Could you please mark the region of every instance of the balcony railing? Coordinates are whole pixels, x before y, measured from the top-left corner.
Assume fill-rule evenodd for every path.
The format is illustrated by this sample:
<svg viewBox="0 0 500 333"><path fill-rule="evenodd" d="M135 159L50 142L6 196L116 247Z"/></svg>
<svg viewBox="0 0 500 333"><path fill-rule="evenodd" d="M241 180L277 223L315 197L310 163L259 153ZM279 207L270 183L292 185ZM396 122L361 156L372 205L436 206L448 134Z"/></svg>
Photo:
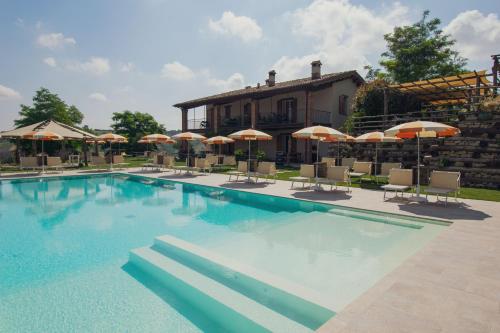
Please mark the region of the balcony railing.
<svg viewBox="0 0 500 333"><path fill-rule="evenodd" d="M206 120L204 119L188 119L187 126L188 130L197 130L204 129L208 127L208 124Z"/></svg>

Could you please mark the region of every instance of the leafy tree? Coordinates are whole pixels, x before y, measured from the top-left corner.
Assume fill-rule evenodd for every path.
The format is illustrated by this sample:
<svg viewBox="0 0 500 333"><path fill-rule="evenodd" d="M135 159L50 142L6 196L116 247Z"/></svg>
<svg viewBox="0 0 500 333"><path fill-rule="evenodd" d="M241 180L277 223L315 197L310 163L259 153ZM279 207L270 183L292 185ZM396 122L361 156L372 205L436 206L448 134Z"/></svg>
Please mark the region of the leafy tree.
<svg viewBox="0 0 500 333"><path fill-rule="evenodd" d="M145 135L158 133L161 134L167 132L164 126L156 121L153 116L147 113L133 112L126 110L122 112L115 112L112 117L113 123L111 126L116 133L126 136L129 141L129 149L141 151L145 149L146 145L137 143L140 138Z"/></svg>
<svg viewBox="0 0 500 333"><path fill-rule="evenodd" d="M463 72L467 60L459 55L452 47L455 43L451 36L443 33L439 28L441 21L437 18L428 20L429 12L427 9L423 14L422 19L413 25L400 27L395 27L393 32L385 35L384 38L387 42L388 50L382 54L383 59L380 61L380 65L384 68L390 81L402 83L443 76L454 75Z"/></svg>
<svg viewBox="0 0 500 333"><path fill-rule="evenodd" d="M52 93L47 89L42 87L38 90L33 98L33 106L21 105L21 110L19 114L21 118L15 121L15 126L20 127L47 120L53 120L73 126L80 124L85 116L73 105L69 106L56 94Z"/></svg>

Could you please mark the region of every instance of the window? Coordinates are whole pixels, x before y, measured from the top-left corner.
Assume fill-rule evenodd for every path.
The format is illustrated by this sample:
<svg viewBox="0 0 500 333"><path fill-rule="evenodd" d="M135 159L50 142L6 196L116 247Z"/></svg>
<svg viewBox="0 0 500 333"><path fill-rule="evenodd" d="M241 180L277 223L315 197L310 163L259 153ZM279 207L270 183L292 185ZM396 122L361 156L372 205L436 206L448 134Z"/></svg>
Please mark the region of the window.
<svg viewBox="0 0 500 333"><path fill-rule="evenodd" d="M295 98L286 98L288 99L283 99L278 101L277 104L277 111L278 121L281 121L296 122L297 108L297 103Z"/></svg>
<svg viewBox="0 0 500 333"><path fill-rule="evenodd" d="M348 109L348 96L346 95L340 95L339 98L339 114L347 115Z"/></svg>
<svg viewBox="0 0 500 333"><path fill-rule="evenodd" d="M230 119L231 117L231 105L227 105L225 106L224 107L224 118L226 119Z"/></svg>
<svg viewBox="0 0 500 333"><path fill-rule="evenodd" d="M243 115L243 125L249 125L251 122L251 105L250 103L246 103L244 106Z"/></svg>

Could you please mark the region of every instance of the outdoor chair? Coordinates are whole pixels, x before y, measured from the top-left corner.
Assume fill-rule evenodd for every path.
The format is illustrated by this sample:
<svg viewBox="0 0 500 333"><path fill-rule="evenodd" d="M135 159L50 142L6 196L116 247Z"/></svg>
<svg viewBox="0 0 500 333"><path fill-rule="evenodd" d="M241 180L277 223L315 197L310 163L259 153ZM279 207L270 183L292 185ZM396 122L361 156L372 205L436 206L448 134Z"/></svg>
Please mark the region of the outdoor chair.
<svg viewBox="0 0 500 333"><path fill-rule="evenodd" d="M236 165L236 160L234 155L230 155L228 156L224 156L223 159L223 165L226 166L232 166Z"/></svg>
<svg viewBox="0 0 500 333"><path fill-rule="evenodd" d="M439 201L439 195L444 195L446 199L445 200L445 204L447 204L449 194L454 194L456 202L460 187L460 172L436 171L432 171L429 182L429 186L425 189L426 197L427 199L428 194L435 194L438 201Z"/></svg>
<svg viewBox="0 0 500 333"><path fill-rule="evenodd" d="M360 181L360 183L364 176L371 176L372 170L372 162L360 162L356 161L353 165L353 170L350 174L350 177L359 177Z"/></svg>
<svg viewBox="0 0 500 333"><path fill-rule="evenodd" d="M353 169L353 166L356 161L356 158L342 158L341 163L342 166L346 166L349 167L350 170Z"/></svg>
<svg viewBox="0 0 500 333"><path fill-rule="evenodd" d="M322 157L321 162L326 163L327 163L327 167L335 166L336 162L336 159L335 158L327 157Z"/></svg>
<svg viewBox="0 0 500 333"><path fill-rule="evenodd" d="M291 182L291 188L293 188L294 183L299 182L297 183L302 183L302 188L306 187L305 186L305 183L308 182L310 188L312 180L315 176L315 170L314 165L304 164L300 164L299 176L293 177L288 178Z"/></svg>
<svg viewBox="0 0 500 333"><path fill-rule="evenodd" d="M210 165L214 166L219 164L219 157L216 155L210 154L206 156L206 160L210 163Z"/></svg>
<svg viewBox="0 0 500 333"><path fill-rule="evenodd" d="M395 168L396 169L401 169L402 167L401 163L382 163L380 173L375 175L376 181L378 184L379 178L384 179L388 179L389 175L391 169Z"/></svg>
<svg viewBox="0 0 500 333"><path fill-rule="evenodd" d="M110 166L109 165L106 161L106 159L102 156L91 156L90 160L91 162L89 165L101 170L106 169Z"/></svg>
<svg viewBox="0 0 500 333"><path fill-rule="evenodd" d="M63 172L63 168L64 166L60 157L50 157L48 155L47 159L47 162L46 169L58 171L62 173Z"/></svg>
<svg viewBox="0 0 500 333"><path fill-rule="evenodd" d="M124 159L123 155L114 155L113 158L113 165L115 165L119 167L123 167L129 164L124 161Z"/></svg>
<svg viewBox="0 0 500 333"><path fill-rule="evenodd" d="M165 169L169 169L173 170L175 167L175 158L176 157L167 155L163 157L163 166Z"/></svg>
<svg viewBox="0 0 500 333"><path fill-rule="evenodd" d="M237 170L228 172L229 177L228 181L231 181L231 179L234 175L236 177L236 181L238 181L239 177L242 176L246 176L248 171L247 168L247 161L239 161L238 163Z"/></svg>
<svg viewBox="0 0 500 333"><path fill-rule="evenodd" d="M397 197L398 190L401 194L401 197L403 197L403 193L407 190L413 187L413 169L404 169L394 168L389 170L388 184L382 186L381 188L384 189L384 199L385 201L387 191L395 191L395 197Z"/></svg>
<svg viewBox="0 0 500 333"><path fill-rule="evenodd" d="M260 162L257 167L257 171L255 173L255 181L257 184L259 176L260 177L265 177L266 181L267 182L271 176L274 180L274 183L276 183L276 179L277 173L276 166L274 162Z"/></svg>
<svg viewBox="0 0 500 333"><path fill-rule="evenodd" d="M351 182L350 178L349 169L347 166L332 166L327 168L327 173L326 178L318 178L318 184L326 184L330 185L330 190L333 190L334 185L336 191L338 187L338 183L345 183L347 188L347 192L350 192Z"/></svg>
<svg viewBox="0 0 500 333"><path fill-rule="evenodd" d="M212 170L212 166L209 160L207 159L199 158L201 159L196 159L195 164L195 168L194 168L196 171L206 173L206 172L210 173Z"/></svg>
<svg viewBox="0 0 500 333"><path fill-rule="evenodd" d="M30 156L31 157L20 157L20 169L23 170L38 170L42 168L38 165L38 159L39 158Z"/></svg>
<svg viewBox="0 0 500 333"><path fill-rule="evenodd" d="M153 171L156 170L156 171L160 171L163 166L162 159L166 158L165 157L155 154L153 157L152 161L147 163L142 164L141 169L144 170L145 170L149 169Z"/></svg>

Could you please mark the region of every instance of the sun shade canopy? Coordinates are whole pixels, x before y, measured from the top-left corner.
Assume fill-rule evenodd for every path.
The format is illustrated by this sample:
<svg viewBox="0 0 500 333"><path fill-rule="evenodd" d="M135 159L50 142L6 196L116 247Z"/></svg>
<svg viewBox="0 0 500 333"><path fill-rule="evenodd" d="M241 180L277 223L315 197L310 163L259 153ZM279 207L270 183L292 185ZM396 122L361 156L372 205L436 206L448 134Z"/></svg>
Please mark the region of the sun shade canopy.
<svg viewBox="0 0 500 333"><path fill-rule="evenodd" d="M268 140L272 140L272 136L263 132L257 130L251 129L245 129L247 130L242 130L229 135L229 139L230 138L237 140L253 141Z"/></svg>
<svg viewBox="0 0 500 333"><path fill-rule="evenodd" d="M488 92L492 84L487 78L486 69L478 72L475 71L458 75L418 81L390 85L389 88L397 90L404 93L408 93L416 95L420 99L434 105L457 104L466 103L471 96L471 91L474 91L474 96L483 96Z"/></svg>
<svg viewBox="0 0 500 333"><path fill-rule="evenodd" d="M23 138L24 136L34 132L43 131L48 131L56 133L63 137L64 139L75 140L79 140L95 138L96 136L92 134L71 126L64 124L51 120L48 120L40 122L34 124L22 127L9 131L5 131L0 133L3 138Z"/></svg>

